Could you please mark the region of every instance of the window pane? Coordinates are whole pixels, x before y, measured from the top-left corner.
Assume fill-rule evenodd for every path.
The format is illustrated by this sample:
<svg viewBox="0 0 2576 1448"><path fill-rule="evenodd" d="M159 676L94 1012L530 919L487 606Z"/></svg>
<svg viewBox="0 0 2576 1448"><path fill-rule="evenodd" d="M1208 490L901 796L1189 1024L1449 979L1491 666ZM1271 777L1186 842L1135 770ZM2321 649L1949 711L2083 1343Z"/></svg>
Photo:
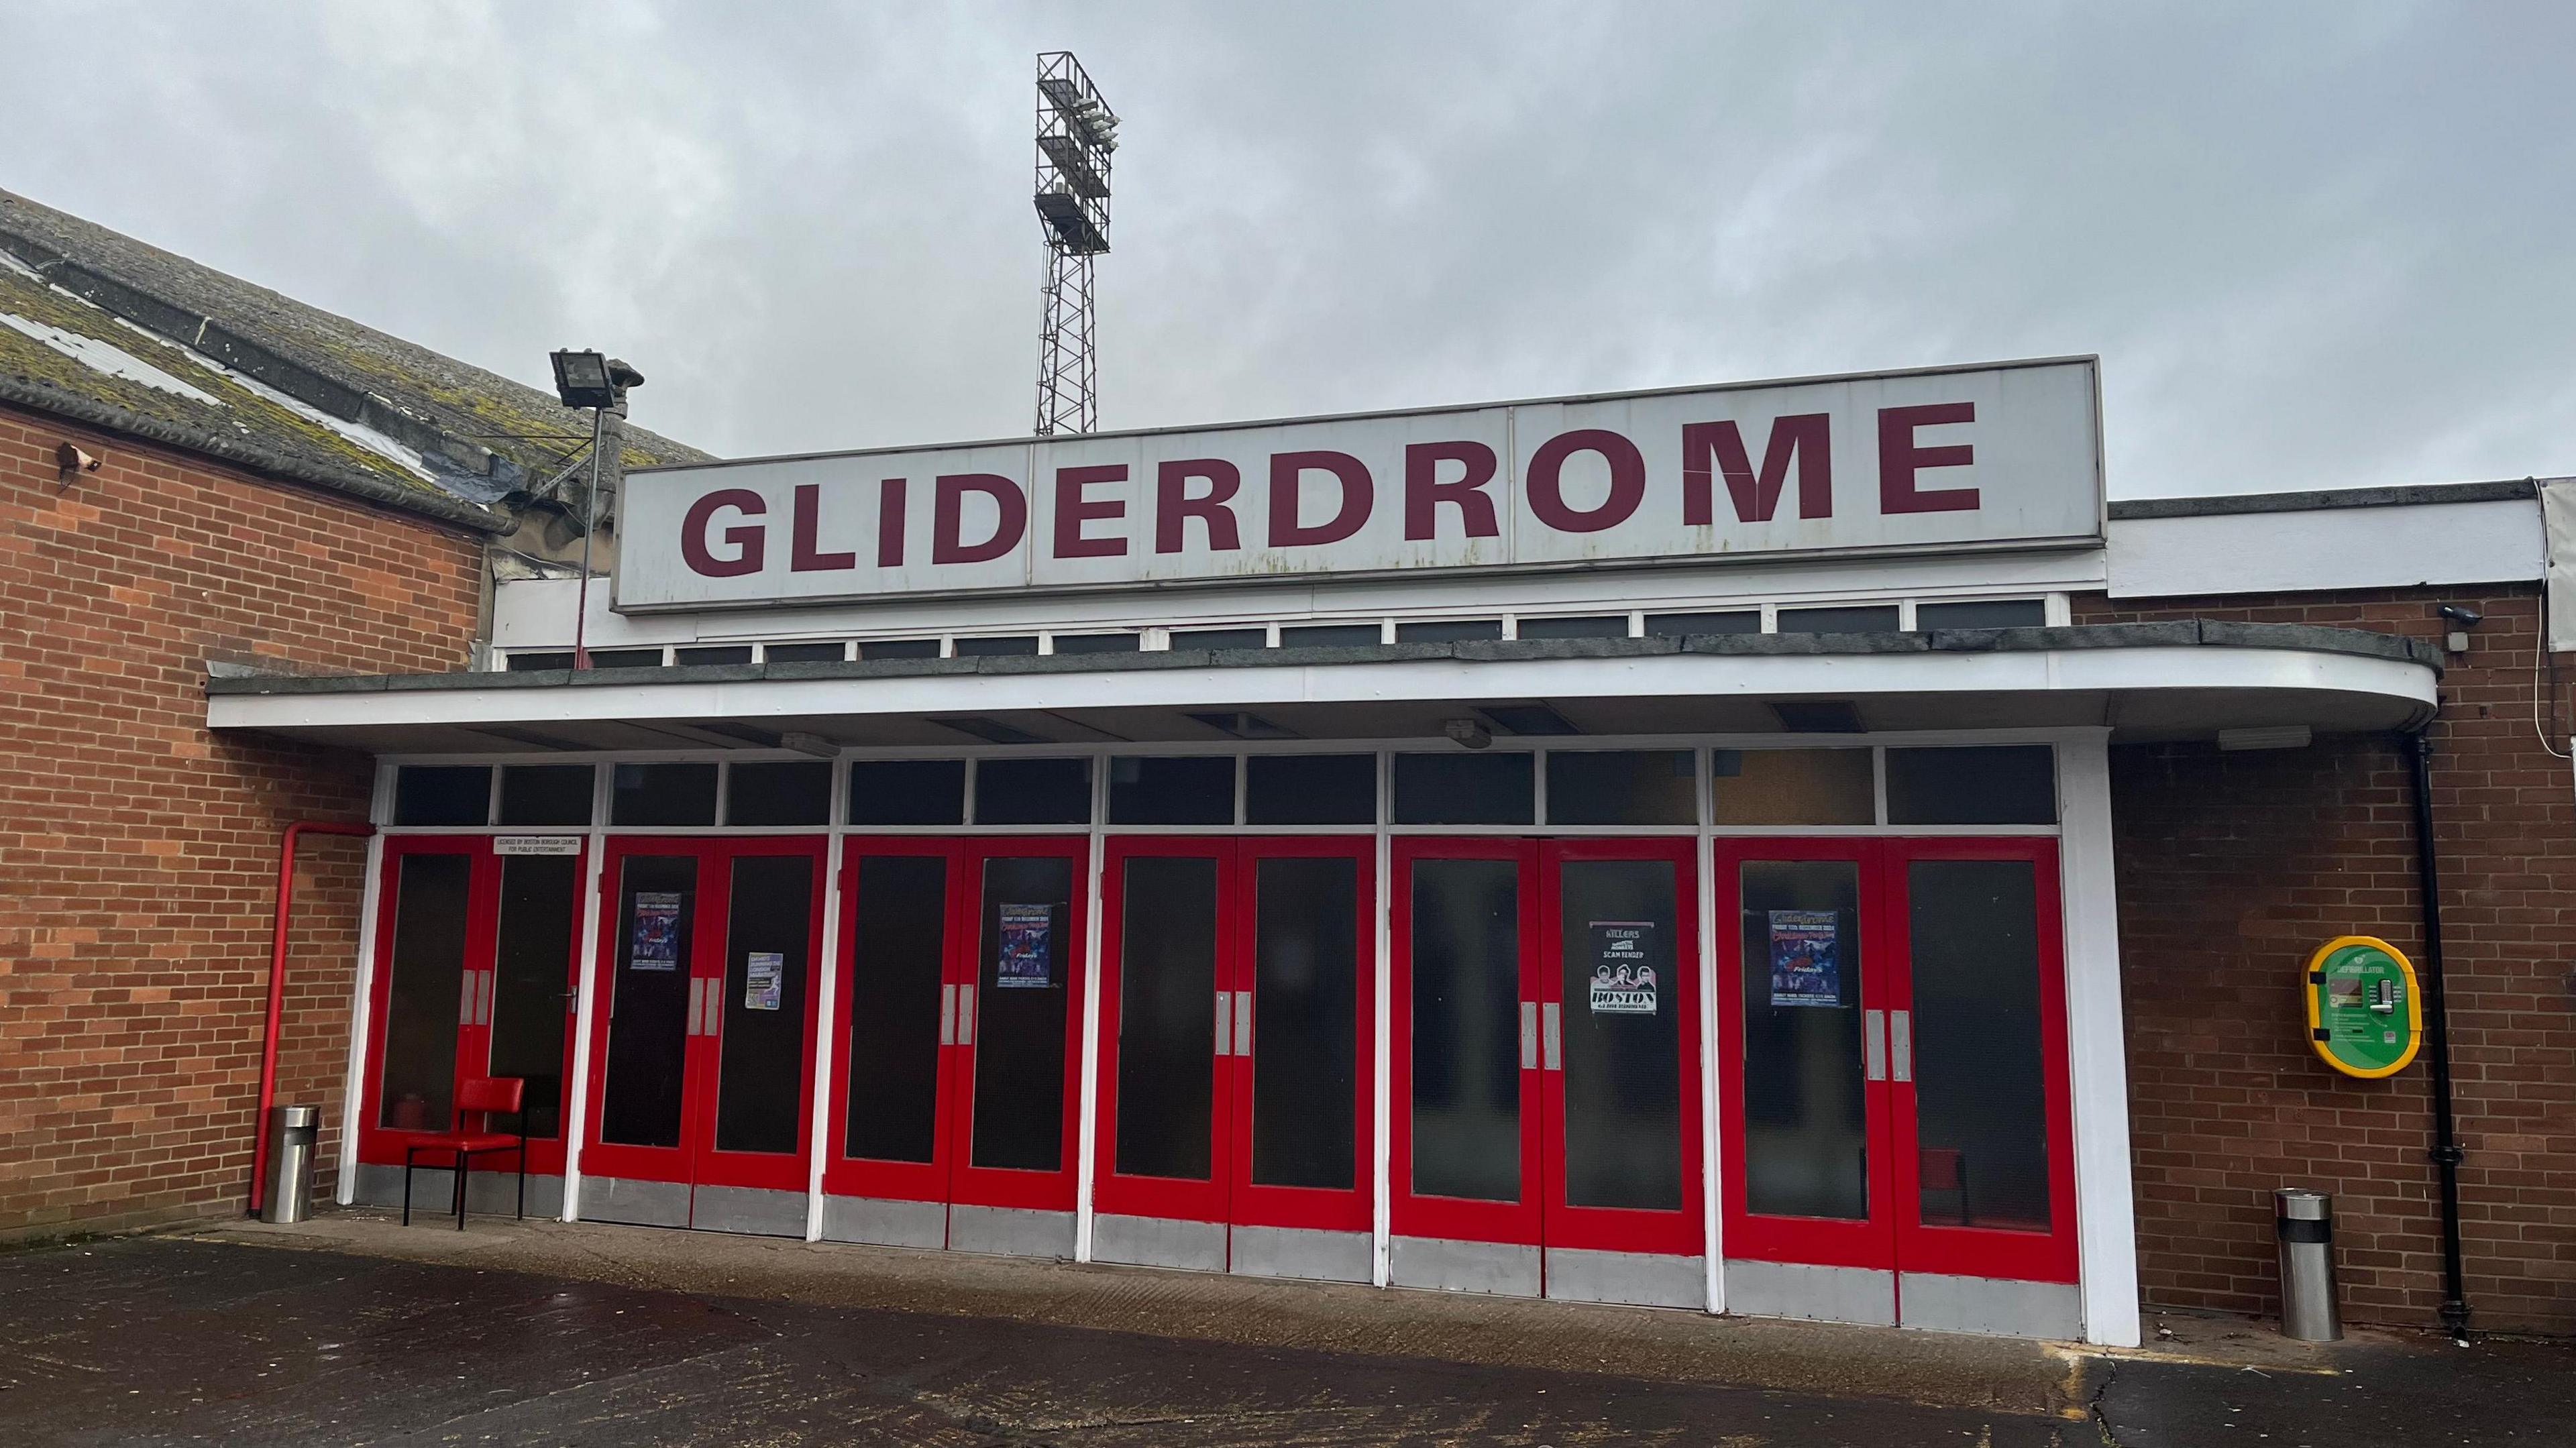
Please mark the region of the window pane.
<svg viewBox="0 0 2576 1448"><path fill-rule="evenodd" d="M1399 754L1394 757L1395 822L1399 824L1531 824L1534 820L1534 756L1524 752L1460 751L1442 754Z"/></svg>
<svg viewBox="0 0 2576 1448"><path fill-rule="evenodd" d="M851 998L847 1006L849 1063L845 1150L852 1158L927 1163L934 1160L940 1059L939 1024L945 951L947 860L938 856L862 856L858 863L851 961Z"/></svg>
<svg viewBox="0 0 2576 1448"><path fill-rule="evenodd" d="M678 665L726 665L747 664L752 662L752 649L749 644L737 645L685 646L674 649L674 662Z"/></svg>
<svg viewBox="0 0 2576 1448"><path fill-rule="evenodd" d="M1850 861L1745 862L1741 868L1744 1145L1748 1210L1760 1214L1860 1220L1868 1216L1866 1110L1860 984L1863 943L1859 934L1858 865Z"/></svg>
<svg viewBox="0 0 2576 1448"><path fill-rule="evenodd" d="M2038 599L1988 600L1918 604L1916 609L1917 629L2032 627L2045 625L2045 603Z"/></svg>
<svg viewBox="0 0 2576 1448"><path fill-rule="evenodd" d="M965 763L961 760L852 761L849 776L849 822L854 825L954 825L963 824Z"/></svg>
<svg viewBox="0 0 2576 1448"><path fill-rule="evenodd" d="M1412 1114L1411 1188L1415 1194L1518 1202L1522 1191L1519 1031L1520 983L1516 860L1424 859L1412 866L1410 945L1412 1040L1410 1107Z"/></svg>
<svg viewBox="0 0 2576 1448"><path fill-rule="evenodd" d="M1547 812L1550 823L1580 825L1695 825L1693 761L1689 751L1551 751L1547 758Z"/></svg>
<svg viewBox="0 0 2576 1448"><path fill-rule="evenodd" d="M615 945L617 968L612 990L601 1134L604 1142L669 1147L680 1141L698 882L698 860L691 856L630 856L622 863Z"/></svg>
<svg viewBox="0 0 2576 1448"><path fill-rule="evenodd" d="M1712 821L1720 825L1868 825L1877 822L1872 751L1866 748L1718 750L1712 751Z"/></svg>
<svg viewBox="0 0 2576 1448"><path fill-rule="evenodd" d="M1932 748L1891 748L1887 753L1889 822L1895 824L1943 825L2004 824L2052 824L2057 820L2052 748L2048 745Z"/></svg>
<svg viewBox="0 0 2576 1448"><path fill-rule="evenodd" d="M827 642L777 643L767 645L763 656L765 662L837 662L845 659L846 645L837 641Z"/></svg>
<svg viewBox="0 0 2576 1448"><path fill-rule="evenodd" d="M1383 640L1380 626L1375 623L1283 626L1280 631L1281 647L1343 647L1380 645Z"/></svg>
<svg viewBox="0 0 2576 1448"><path fill-rule="evenodd" d="M1252 1147L1251 1180L1257 1184L1348 1190L1354 1186L1357 1100L1358 862L1350 858L1271 857L1258 860L1255 867Z"/></svg>
<svg viewBox="0 0 2576 1448"><path fill-rule="evenodd" d="M782 1154L797 1152L801 1134L806 1004L811 961L814 863L808 856L740 856L731 861L726 958L719 1005L709 1013L719 1023L720 1047L715 1134L717 1150Z"/></svg>
<svg viewBox="0 0 2576 1448"><path fill-rule="evenodd" d="M1068 981L1082 944L1070 938L1072 865L1066 858L992 858L985 862L975 1009L970 1160L974 1166L1056 1171L1063 1165ZM997 988L1006 942L1012 959L1011 985Z"/></svg>
<svg viewBox="0 0 2576 1448"><path fill-rule="evenodd" d="M1184 756L1180 757L1121 757L1110 760L1110 823L1130 825L1224 825L1234 821L1235 761L1232 756Z"/></svg>
<svg viewBox="0 0 2576 1448"><path fill-rule="evenodd" d="M506 826L587 826L591 823L594 771L589 765L504 766L501 781L500 823Z"/></svg>
<svg viewBox="0 0 2576 1448"><path fill-rule="evenodd" d="M1168 643L1172 649L1254 649L1266 647L1267 629L1260 627L1247 627L1192 630L1173 630Z"/></svg>
<svg viewBox="0 0 2576 1448"><path fill-rule="evenodd" d="M713 763L633 763L613 765L611 823L620 826L686 826L715 824L717 765Z"/></svg>
<svg viewBox="0 0 2576 1448"><path fill-rule="evenodd" d="M663 649L657 648L589 650L590 665L595 669L657 668L664 664Z"/></svg>
<svg viewBox="0 0 2576 1448"><path fill-rule="evenodd" d="M1667 861L1575 860L1562 864L1561 879L1563 1152L1566 1201L1569 1205L1676 1211L1682 1204L1680 964L1675 937L1676 871Z"/></svg>
<svg viewBox="0 0 2576 1448"><path fill-rule="evenodd" d="M1141 635L1133 632L1112 632L1087 634L1056 634L1052 636L1052 651L1059 655L1128 652L1138 651L1141 646Z"/></svg>
<svg viewBox="0 0 2576 1448"><path fill-rule="evenodd" d="M1017 636L960 637L955 640L955 656L960 657L1019 656L1035 656L1039 651L1037 635Z"/></svg>
<svg viewBox="0 0 2576 1448"><path fill-rule="evenodd" d="M1124 862L1121 919L1115 1168L1118 1173L1200 1181L1211 1177L1219 862L1213 857L1139 857Z"/></svg>
<svg viewBox="0 0 2576 1448"><path fill-rule="evenodd" d="M1374 755L1256 755L1246 758L1246 822L1255 825L1283 825L1374 824L1376 816L1376 761Z"/></svg>
<svg viewBox="0 0 2576 1448"><path fill-rule="evenodd" d="M1644 621L1646 635L1652 637L1759 633L1762 627L1758 610L1716 612L1646 614Z"/></svg>
<svg viewBox="0 0 2576 1448"><path fill-rule="evenodd" d="M1897 605L1874 605L1779 609L1776 614L1777 630L1782 633L1827 633L1895 631L1898 627L1900 614Z"/></svg>
<svg viewBox="0 0 2576 1448"><path fill-rule="evenodd" d="M1078 758L1013 759L983 759L976 768L975 821L979 824L1088 824L1091 818L1089 760Z"/></svg>
<svg viewBox="0 0 2576 1448"><path fill-rule="evenodd" d="M490 1044L490 1075L523 1079L528 1135L551 1138L560 1135L571 958L575 949L580 859L572 856L515 856L502 859Z"/></svg>
<svg viewBox="0 0 2576 1448"><path fill-rule="evenodd" d="M726 823L733 825L812 826L829 824L831 765L825 761L809 762L747 762L731 764L725 805Z"/></svg>
<svg viewBox="0 0 2576 1448"><path fill-rule="evenodd" d="M402 766L397 774L394 822L398 825L449 825L480 826L489 823L491 770L488 766Z"/></svg>
<svg viewBox="0 0 2576 1448"><path fill-rule="evenodd" d="M910 659L940 658L940 642L936 639L892 639L863 641L857 645L857 657L862 660Z"/></svg>
<svg viewBox="0 0 2576 1448"><path fill-rule="evenodd" d="M1629 637L1629 618L1623 614L1594 616L1550 617L1521 617L1516 624L1517 637L1526 640L1547 639Z"/></svg>
<svg viewBox="0 0 2576 1448"><path fill-rule="evenodd" d="M511 672L555 670L571 670L575 657L568 651L514 651L507 656L506 670Z"/></svg>
<svg viewBox="0 0 2576 1448"><path fill-rule="evenodd" d="M2040 1014L2036 890L2033 864L2025 860L1910 861L1907 882L1913 998L1912 1039L1920 1167L1920 1221L2045 1231L2050 1224L2045 1079Z"/></svg>
<svg viewBox="0 0 2576 1448"><path fill-rule="evenodd" d="M464 952L471 859L465 854L412 854L403 856L397 882L381 1080L379 1125L387 1128L438 1131L451 1129L452 1089L457 1067L457 1033L463 1006Z"/></svg>
<svg viewBox="0 0 2576 1448"><path fill-rule="evenodd" d="M1396 638L1398 642L1433 642L1499 640L1502 636L1502 625L1499 619L1485 620L1440 620L1397 623Z"/></svg>

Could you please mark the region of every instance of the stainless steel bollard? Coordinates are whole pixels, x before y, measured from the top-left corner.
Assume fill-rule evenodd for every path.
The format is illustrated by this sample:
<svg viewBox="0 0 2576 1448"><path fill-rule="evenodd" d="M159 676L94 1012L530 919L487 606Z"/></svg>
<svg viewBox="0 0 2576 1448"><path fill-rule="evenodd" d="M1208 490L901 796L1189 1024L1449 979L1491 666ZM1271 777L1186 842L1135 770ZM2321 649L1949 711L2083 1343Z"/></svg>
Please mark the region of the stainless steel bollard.
<svg viewBox="0 0 2576 1448"><path fill-rule="evenodd" d="M2287 1337L2309 1341L2333 1341L2341 1338L2332 1238L2331 1197L2318 1191L2284 1187L2275 1191L2276 1227L2282 1299L2282 1330Z"/></svg>
<svg viewBox="0 0 2576 1448"><path fill-rule="evenodd" d="M321 1111L318 1107L307 1105L275 1105L270 1110L266 1128L268 1135L268 1178L264 1186L261 1220L270 1223L293 1223L308 1220L312 1209L312 1181Z"/></svg>

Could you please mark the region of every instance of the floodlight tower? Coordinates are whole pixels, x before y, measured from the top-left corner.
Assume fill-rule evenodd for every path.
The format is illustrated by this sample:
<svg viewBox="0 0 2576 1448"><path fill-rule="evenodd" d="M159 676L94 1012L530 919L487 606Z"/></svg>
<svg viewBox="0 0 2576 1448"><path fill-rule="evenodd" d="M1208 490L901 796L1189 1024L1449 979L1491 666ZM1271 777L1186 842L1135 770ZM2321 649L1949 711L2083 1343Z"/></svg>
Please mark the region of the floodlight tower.
<svg viewBox="0 0 2576 1448"><path fill-rule="evenodd" d="M1097 374L1094 341L1094 259L1107 252L1111 163L1117 120L1071 52L1049 52L1037 57L1035 204L1048 252L1034 433L1088 433L1097 427Z"/></svg>

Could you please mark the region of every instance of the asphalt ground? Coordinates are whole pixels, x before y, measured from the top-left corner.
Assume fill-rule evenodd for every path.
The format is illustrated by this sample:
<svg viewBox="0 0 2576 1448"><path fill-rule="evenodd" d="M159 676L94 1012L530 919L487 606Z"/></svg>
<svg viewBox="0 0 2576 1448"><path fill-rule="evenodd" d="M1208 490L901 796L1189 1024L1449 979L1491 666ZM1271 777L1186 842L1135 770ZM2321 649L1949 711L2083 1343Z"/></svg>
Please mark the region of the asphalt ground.
<svg viewBox="0 0 2576 1448"><path fill-rule="evenodd" d="M137 1237L0 1254L0 1442L12 1444L590 1444L1406 1444L2027 1445L2569 1443L2576 1416L2576 1356L2558 1346L2373 1340L2321 1352L2220 1325L2168 1341L2164 1357L2101 1357L1993 1340L955 1257L596 1227L411 1230L357 1217L319 1231ZM2235 1338L2198 1357L2174 1342Z"/></svg>

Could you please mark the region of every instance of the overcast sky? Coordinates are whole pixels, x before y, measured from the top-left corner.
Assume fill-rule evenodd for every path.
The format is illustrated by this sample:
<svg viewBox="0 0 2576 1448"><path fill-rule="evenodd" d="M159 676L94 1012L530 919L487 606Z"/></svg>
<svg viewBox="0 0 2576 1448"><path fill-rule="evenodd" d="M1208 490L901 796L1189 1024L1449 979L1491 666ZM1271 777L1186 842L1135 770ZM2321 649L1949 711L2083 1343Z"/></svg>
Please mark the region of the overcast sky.
<svg viewBox="0 0 2576 1448"><path fill-rule="evenodd" d="M2126 496L2576 473L2576 5L2536 4L1157 4L80 4L0 0L16 93L0 131L0 185L533 384L551 346L600 345L640 366L639 423L729 455L1022 435L1031 425L1042 256L1030 199L1033 53L1073 48L1122 117L1111 254L1100 263L1102 426L1151 426L2071 353L2103 356L2111 489Z"/></svg>

